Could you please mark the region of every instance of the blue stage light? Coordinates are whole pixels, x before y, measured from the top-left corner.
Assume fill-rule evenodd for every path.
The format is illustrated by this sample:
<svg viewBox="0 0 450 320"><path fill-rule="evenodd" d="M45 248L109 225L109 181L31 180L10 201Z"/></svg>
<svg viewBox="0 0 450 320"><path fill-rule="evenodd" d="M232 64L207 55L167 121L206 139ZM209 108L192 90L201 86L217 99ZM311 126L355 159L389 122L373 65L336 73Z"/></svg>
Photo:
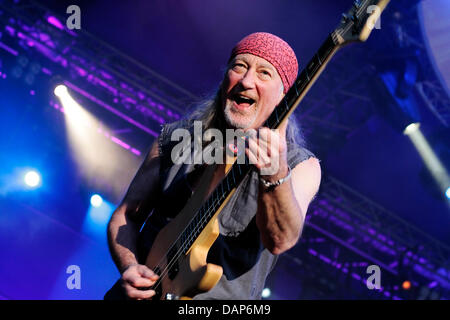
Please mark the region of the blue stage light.
<svg viewBox="0 0 450 320"><path fill-rule="evenodd" d="M37 171L33 170L28 170L30 171L27 171L24 177L24 181L27 186L31 188L35 188L41 185L41 177L39 173Z"/></svg>
<svg viewBox="0 0 450 320"><path fill-rule="evenodd" d="M262 292L262 298L269 298L271 296L271 292L270 288L264 288Z"/></svg>
<svg viewBox="0 0 450 320"><path fill-rule="evenodd" d="M448 187L445 193L447 198L450 199L450 187Z"/></svg>
<svg viewBox="0 0 450 320"><path fill-rule="evenodd" d="M100 207L102 205L103 201L102 197L99 195L97 194L95 194L91 196L90 202L93 207Z"/></svg>
<svg viewBox="0 0 450 320"><path fill-rule="evenodd" d="M91 198L91 205L88 209L86 217L83 226L83 233L102 242L107 243L106 234L105 230L106 230L108 222L115 208L113 204L104 199L98 194L94 194Z"/></svg>

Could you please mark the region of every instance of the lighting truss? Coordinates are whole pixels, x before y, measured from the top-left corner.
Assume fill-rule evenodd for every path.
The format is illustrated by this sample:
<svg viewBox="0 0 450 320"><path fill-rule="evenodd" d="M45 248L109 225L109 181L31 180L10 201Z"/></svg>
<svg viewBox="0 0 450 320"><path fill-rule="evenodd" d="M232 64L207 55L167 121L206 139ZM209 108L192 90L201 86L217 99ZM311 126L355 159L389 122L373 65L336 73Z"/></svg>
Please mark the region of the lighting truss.
<svg viewBox="0 0 450 320"><path fill-rule="evenodd" d="M343 284L350 279L360 285L354 289L364 293L363 297L390 298L406 298L417 299L419 293L411 297L409 292L392 292L401 285L401 280L410 280L416 288L426 288L434 285L440 292L440 296L450 298L450 248L431 237L399 217L332 177L323 177L320 196L312 202L306 218L304 234L298 244L282 258L285 264L301 264L302 268L292 268L297 271L294 277L301 283L312 275L303 269L308 263L313 269L320 270L318 277L326 278L327 274L335 275L326 280L333 286L350 290ZM378 265L382 271L382 291L369 291L365 285L368 275L365 268L370 265ZM346 292L340 289L339 293L334 291L335 298L344 297L351 298L355 292Z"/></svg>
<svg viewBox="0 0 450 320"><path fill-rule="evenodd" d="M300 123L307 142L322 159L331 151L339 149L354 132L365 125L366 121L374 114L375 106L370 96L371 92L369 79L373 78L376 70L365 57L365 49L358 44L350 48L344 48L335 55L325 70L301 103L295 114Z"/></svg>
<svg viewBox="0 0 450 320"><path fill-rule="evenodd" d="M416 84L416 89L422 98L426 105L431 111L438 120L446 127L450 127L450 99L440 83L436 81L424 81Z"/></svg>
<svg viewBox="0 0 450 320"><path fill-rule="evenodd" d="M340 148L352 134L365 124L368 119L376 112L377 107L374 103L377 99L377 94L370 79L377 77L378 70L384 67L387 62L393 59L420 59L421 70L424 70L415 85L415 90L424 103L444 126L448 127L450 122L450 98L435 73L429 71L433 69L426 50L418 16L417 8L418 0L400 0L391 3L382 18L381 30L374 30L373 35L368 42L341 49L331 61L319 79L314 85L295 113L301 124L306 140L315 150L318 155L323 158L332 150ZM379 47L379 43L383 43L383 51Z"/></svg>
<svg viewBox="0 0 450 320"><path fill-rule="evenodd" d="M386 51L378 53L386 59L400 49L411 54L421 57L420 62L423 71L421 76L416 83L415 90L432 113L440 123L446 127L450 126L450 97L448 92L436 74L435 69L429 57L429 53L426 49L424 35L419 17L417 5L423 0L401 0L391 3L390 15L387 27L390 31L391 38L386 44Z"/></svg>
<svg viewBox="0 0 450 320"><path fill-rule="evenodd" d="M48 18L52 16L61 21L65 21L65 17L59 17L34 1L28 0L17 1L3 0L0 4L2 38L0 40L13 47L19 46L47 58L51 63L46 71L56 70L67 79L66 75L70 74L70 81L75 83L81 90L88 91L95 90L96 95L101 97L102 101L150 127L159 127L160 124L177 120L186 109L187 102L197 98L194 95L95 37L84 30L71 31L66 29L61 30L48 22Z"/></svg>

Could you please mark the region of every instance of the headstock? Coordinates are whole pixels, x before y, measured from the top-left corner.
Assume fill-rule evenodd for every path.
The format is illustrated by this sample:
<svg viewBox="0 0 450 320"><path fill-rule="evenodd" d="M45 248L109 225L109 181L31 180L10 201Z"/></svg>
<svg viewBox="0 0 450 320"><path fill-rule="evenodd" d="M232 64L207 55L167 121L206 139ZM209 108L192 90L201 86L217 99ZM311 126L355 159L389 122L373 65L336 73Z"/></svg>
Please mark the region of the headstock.
<svg viewBox="0 0 450 320"><path fill-rule="evenodd" d="M366 41L375 26L378 19L390 0L355 0L351 8L348 12L343 14L340 24L334 33L340 45L344 45L353 42L362 42Z"/></svg>

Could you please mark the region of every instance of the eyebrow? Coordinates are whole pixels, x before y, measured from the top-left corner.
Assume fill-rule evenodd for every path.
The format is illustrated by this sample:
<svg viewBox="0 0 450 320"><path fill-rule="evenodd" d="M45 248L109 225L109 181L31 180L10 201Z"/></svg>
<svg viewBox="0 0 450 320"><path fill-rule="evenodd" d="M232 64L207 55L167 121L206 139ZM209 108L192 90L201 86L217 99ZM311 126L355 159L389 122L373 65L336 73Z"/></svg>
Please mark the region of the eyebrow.
<svg viewBox="0 0 450 320"><path fill-rule="evenodd" d="M260 66L270 69L270 70L274 71L276 70L270 63L262 62L261 61Z"/></svg>
<svg viewBox="0 0 450 320"><path fill-rule="evenodd" d="M276 70L270 63L267 62L262 61L258 62L258 66L262 67L267 68L273 71L277 71ZM237 58L237 60L236 57L230 62L232 63L237 61L238 60L244 61L245 63L249 64L248 60L245 58Z"/></svg>

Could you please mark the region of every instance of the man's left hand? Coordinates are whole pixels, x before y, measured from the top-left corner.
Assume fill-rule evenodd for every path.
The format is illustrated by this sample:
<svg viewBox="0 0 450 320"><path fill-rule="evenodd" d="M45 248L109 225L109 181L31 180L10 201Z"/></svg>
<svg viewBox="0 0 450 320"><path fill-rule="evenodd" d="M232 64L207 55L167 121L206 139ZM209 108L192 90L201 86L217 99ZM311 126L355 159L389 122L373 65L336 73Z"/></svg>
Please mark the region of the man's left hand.
<svg viewBox="0 0 450 320"><path fill-rule="evenodd" d="M256 130L254 129L248 129L244 131L248 137L246 147L246 154L251 164L252 164L258 169L261 176L264 180L273 182L283 178L288 174L287 153L286 133L287 121L286 121L277 129L272 130L266 127L263 127Z"/></svg>

